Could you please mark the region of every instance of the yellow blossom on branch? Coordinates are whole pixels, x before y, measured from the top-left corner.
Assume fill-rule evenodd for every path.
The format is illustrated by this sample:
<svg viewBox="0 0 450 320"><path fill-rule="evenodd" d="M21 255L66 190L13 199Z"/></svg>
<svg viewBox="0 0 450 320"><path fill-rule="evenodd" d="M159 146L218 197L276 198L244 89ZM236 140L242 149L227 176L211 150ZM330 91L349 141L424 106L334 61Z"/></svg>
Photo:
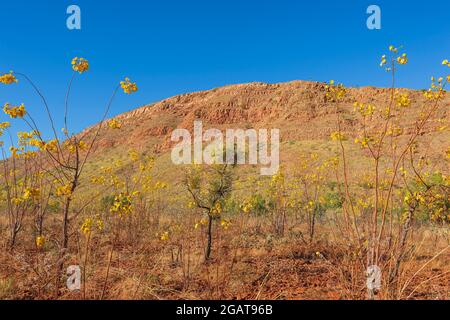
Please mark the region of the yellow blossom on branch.
<svg viewBox="0 0 450 320"><path fill-rule="evenodd" d="M117 213L121 217L125 216L129 214L133 211L132 200L132 196L127 193L121 193L115 197L113 204L110 209L111 214L112 213Z"/></svg>
<svg viewBox="0 0 450 320"><path fill-rule="evenodd" d="M42 236L37 236L35 240L36 246L39 248L43 247L45 244L45 238Z"/></svg>
<svg viewBox="0 0 450 320"><path fill-rule="evenodd" d="M40 196L40 190L37 188L25 188L24 192L22 197L23 197L24 200L33 199L38 199Z"/></svg>
<svg viewBox="0 0 450 320"><path fill-rule="evenodd" d="M342 133L338 132L332 132L330 136L333 141L342 141L346 140L346 138Z"/></svg>
<svg viewBox="0 0 450 320"><path fill-rule="evenodd" d="M3 122L1 123L0 124L0 130L3 130L8 128L12 125L8 122Z"/></svg>
<svg viewBox="0 0 450 320"><path fill-rule="evenodd" d="M65 186L61 186L57 187L56 192L57 196L70 196L72 193L72 189L70 185L63 185Z"/></svg>
<svg viewBox="0 0 450 320"><path fill-rule="evenodd" d="M72 65L72 69L75 71L80 73L81 74L89 70L89 63L86 59L82 58L75 57L72 61L71 63Z"/></svg>
<svg viewBox="0 0 450 320"><path fill-rule="evenodd" d="M0 76L0 83L2 83L6 85L12 84L14 83L18 83L18 81L16 77L14 75L12 71L9 72L11 73L7 73Z"/></svg>
<svg viewBox="0 0 450 320"><path fill-rule="evenodd" d="M231 226L231 222L229 220L223 219L222 219L220 223L221 227L225 230L226 230Z"/></svg>
<svg viewBox="0 0 450 320"><path fill-rule="evenodd" d="M408 63L408 59L406 54L405 53L401 55L402 56L397 57L397 62L402 65L404 65Z"/></svg>
<svg viewBox="0 0 450 320"><path fill-rule="evenodd" d="M87 146L85 142L84 141L80 141L76 143L75 143L72 141L67 141L65 144L65 146L70 153L74 153L78 150L82 150L86 149Z"/></svg>
<svg viewBox="0 0 450 320"><path fill-rule="evenodd" d="M125 78L125 80L120 82L121 87L126 94L131 94L137 91L138 89L136 83L132 83L130 79L129 78Z"/></svg>
<svg viewBox="0 0 450 320"><path fill-rule="evenodd" d="M94 221L90 218L86 218L83 223L80 229L82 233L86 234L85 235L90 233L92 228L93 222Z"/></svg>
<svg viewBox="0 0 450 320"><path fill-rule="evenodd" d="M8 103L6 103L3 108L4 113L8 115L12 118L22 118L26 115L26 111L23 103L19 106L12 106Z"/></svg>

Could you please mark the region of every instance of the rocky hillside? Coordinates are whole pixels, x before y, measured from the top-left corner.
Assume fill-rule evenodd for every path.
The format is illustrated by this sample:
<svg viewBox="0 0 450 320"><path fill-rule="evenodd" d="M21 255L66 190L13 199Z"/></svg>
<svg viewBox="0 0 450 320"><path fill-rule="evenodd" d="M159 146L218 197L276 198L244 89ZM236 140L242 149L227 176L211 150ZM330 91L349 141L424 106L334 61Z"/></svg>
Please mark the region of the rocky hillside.
<svg viewBox="0 0 450 320"><path fill-rule="evenodd" d="M256 83L232 85L210 90L175 96L154 104L144 106L116 117L122 124L122 130L103 130L97 152L110 151L116 148L134 148L151 152L163 153L171 147L170 137L172 130L176 128L192 129L194 120L203 120L204 127L225 128L279 128L282 142L321 140L328 139L331 132L336 131L336 108L325 100L326 84L314 82L295 81L276 84ZM344 122L343 130L352 136L362 129L361 119L353 113L353 103L357 101L374 104L381 109L385 108L389 100L390 90L372 87L350 88L346 99L338 109ZM448 95L440 110L434 117L431 125L426 128L427 133L439 135L440 142L450 139L448 127L450 99ZM408 93L413 104L406 110L403 118L405 119L403 135L413 130L413 120L420 112L426 102L421 91L399 89L400 93ZM368 125L375 128L381 124L381 117L373 117Z"/></svg>

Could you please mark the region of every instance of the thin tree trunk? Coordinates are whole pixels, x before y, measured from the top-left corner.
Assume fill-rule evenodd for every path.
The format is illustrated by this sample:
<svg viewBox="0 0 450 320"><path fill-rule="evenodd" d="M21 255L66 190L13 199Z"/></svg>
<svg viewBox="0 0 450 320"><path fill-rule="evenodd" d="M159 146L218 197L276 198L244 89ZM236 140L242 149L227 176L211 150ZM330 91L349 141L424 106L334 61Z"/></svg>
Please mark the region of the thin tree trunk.
<svg viewBox="0 0 450 320"><path fill-rule="evenodd" d="M212 243L212 225L213 219L211 215L209 215L208 218L208 229L207 234L208 238L207 245L205 252L205 261L209 260L210 258Z"/></svg>

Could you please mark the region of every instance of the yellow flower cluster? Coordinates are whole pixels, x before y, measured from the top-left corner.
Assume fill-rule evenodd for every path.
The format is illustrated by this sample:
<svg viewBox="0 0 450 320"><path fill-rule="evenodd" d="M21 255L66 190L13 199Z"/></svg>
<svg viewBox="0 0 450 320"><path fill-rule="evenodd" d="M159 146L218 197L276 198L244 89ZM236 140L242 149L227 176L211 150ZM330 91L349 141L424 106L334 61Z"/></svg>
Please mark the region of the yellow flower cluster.
<svg viewBox="0 0 450 320"><path fill-rule="evenodd" d="M58 140L54 139L47 142L38 141L39 147L41 150L53 152L57 150L58 142Z"/></svg>
<svg viewBox="0 0 450 320"><path fill-rule="evenodd" d="M0 124L0 130L3 130L8 128L12 125L8 122L3 122L1 123Z"/></svg>
<svg viewBox="0 0 450 320"><path fill-rule="evenodd" d="M330 136L333 141L345 141L346 139L346 137L342 133L335 131L337 132L332 132Z"/></svg>
<svg viewBox="0 0 450 320"><path fill-rule="evenodd" d="M72 189L70 185L65 185L63 186L58 186L56 190L56 192L57 196L70 196L72 192Z"/></svg>
<svg viewBox="0 0 450 320"><path fill-rule="evenodd" d="M403 53L401 56L397 57L397 62L402 65L404 65L408 63L408 59L406 53Z"/></svg>
<svg viewBox="0 0 450 320"><path fill-rule="evenodd" d="M398 94L396 101L397 99L397 106L400 107L409 107L411 105L411 101L408 95L406 94L400 94L399 96Z"/></svg>
<svg viewBox="0 0 450 320"><path fill-rule="evenodd" d="M6 85L12 84L14 83L18 83L18 81L16 77L14 76L13 71L10 71L10 73L4 74L0 76L0 83L2 83Z"/></svg>
<svg viewBox="0 0 450 320"><path fill-rule="evenodd" d="M111 119L113 120L108 121L107 125L112 129L121 129L122 125L123 124L116 119Z"/></svg>
<svg viewBox="0 0 450 320"><path fill-rule="evenodd" d="M218 201L210 210L210 215L214 217L217 217L221 215L222 211L222 206Z"/></svg>
<svg viewBox="0 0 450 320"><path fill-rule="evenodd" d="M129 78L125 78L125 80L120 82L121 87L126 94L131 94L137 91L138 89L136 83L132 83L130 79Z"/></svg>
<svg viewBox="0 0 450 320"><path fill-rule="evenodd" d="M247 214L250 213L253 208L253 204L249 201L245 202L244 204L240 205L240 209L241 209L243 213Z"/></svg>
<svg viewBox="0 0 450 320"><path fill-rule="evenodd" d="M389 47L389 51L392 52L391 63L391 67L387 66L385 71L392 71L392 67L396 61L399 65L404 65L408 63L409 60L406 53L404 53L400 55L398 55L399 49L392 45L390 46ZM380 67L385 67L388 63L388 59L386 55L383 55L381 58Z"/></svg>
<svg viewBox="0 0 450 320"><path fill-rule="evenodd" d="M45 238L46 237L41 236L37 236L35 240L36 245L39 249L40 248L44 246L46 241Z"/></svg>
<svg viewBox="0 0 450 320"><path fill-rule="evenodd" d="M82 58L74 57L76 58L73 58L71 63L72 65L72 69L75 71L80 73L81 74L89 70L89 63L86 59Z"/></svg>
<svg viewBox="0 0 450 320"><path fill-rule="evenodd" d="M337 102L343 99L346 95L347 91L343 84L339 84L336 86L334 80L331 80L328 85L325 86L326 92L326 97L329 101L333 102Z"/></svg>
<svg viewBox="0 0 450 320"><path fill-rule="evenodd" d="M40 196L40 190L37 188L25 188L24 192L22 197L23 197L24 200L33 199L38 199Z"/></svg>
<svg viewBox="0 0 450 320"><path fill-rule="evenodd" d="M426 99L431 100L437 100L443 98L443 97L445 93L444 86L445 86L444 79L440 76L437 80L435 77L431 77L431 84L430 89L424 92L424 95Z"/></svg>
<svg viewBox="0 0 450 320"><path fill-rule="evenodd" d="M368 137L365 137L361 138L355 138L354 142L357 144L360 144L362 148L365 148L369 146L370 139Z"/></svg>
<svg viewBox="0 0 450 320"><path fill-rule="evenodd" d="M18 158L19 156L19 152L24 151L24 148L23 147L17 148L12 146L8 149L11 151L13 159L14 158Z"/></svg>
<svg viewBox="0 0 450 320"><path fill-rule="evenodd" d="M398 48L397 48L392 45L389 46L389 51L396 53L398 52Z"/></svg>
<svg viewBox="0 0 450 320"><path fill-rule="evenodd" d="M412 194L408 192L405 196L404 199L404 203L408 205L411 205L414 201L420 204L424 204L425 202L425 198L422 193L418 192L415 192Z"/></svg>
<svg viewBox="0 0 450 320"><path fill-rule="evenodd" d="M79 141L75 143L72 141L67 141L65 144L65 146L70 153L74 153L78 150L82 150L86 149L87 146L85 142L83 141Z"/></svg>
<svg viewBox="0 0 450 320"><path fill-rule="evenodd" d="M208 222L209 221L205 218L202 219L194 225L194 228L197 229L201 226L203 226L207 224Z"/></svg>
<svg viewBox="0 0 450 320"><path fill-rule="evenodd" d="M381 58L380 67L384 67L382 66L386 65L387 61L386 55L383 55Z"/></svg>
<svg viewBox="0 0 450 320"><path fill-rule="evenodd" d="M163 241L168 241L170 238L169 233L170 232L167 231L163 232L160 236L160 240Z"/></svg>
<svg viewBox="0 0 450 320"><path fill-rule="evenodd" d="M26 188L25 188L22 195L21 196L12 198L12 200L13 204L18 205L19 205L31 199L31 200L35 200L39 198L40 194L40 190L38 188L34 188L28 187Z"/></svg>
<svg viewBox="0 0 450 320"><path fill-rule="evenodd" d="M283 173L280 169L272 178L270 182L270 187L272 187L276 188L276 187L284 184L285 180L285 178Z"/></svg>
<svg viewBox="0 0 450 320"><path fill-rule="evenodd" d="M450 67L450 61L448 59L444 59L446 60L443 60L442 65L446 65L446 66Z"/></svg>
<svg viewBox="0 0 450 320"><path fill-rule="evenodd" d="M161 190L166 189L168 188L168 184L164 182L158 181L157 181L154 186L153 189L156 190Z"/></svg>
<svg viewBox="0 0 450 320"><path fill-rule="evenodd" d="M98 216L94 219L89 217L85 219L80 229L82 233L86 235L90 233L94 227L98 230L100 231L104 229L104 224L102 220Z"/></svg>
<svg viewBox="0 0 450 320"><path fill-rule="evenodd" d="M115 197L113 204L110 209L111 214L112 213L117 213L121 217L125 215L127 215L131 213L133 209L132 202L132 196L127 193L121 193Z"/></svg>
<svg viewBox="0 0 450 320"><path fill-rule="evenodd" d="M231 225L232 224L231 221L224 219L222 219L220 223L220 226L225 230L229 229L229 228Z"/></svg>
<svg viewBox="0 0 450 320"><path fill-rule="evenodd" d="M136 150L132 149L130 151L129 149L128 155L132 161L138 161L139 159L139 154Z"/></svg>
<svg viewBox="0 0 450 320"><path fill-rule="evenodd" d="M26 111L23 103L19 106L12 106L8 103L6 103L3 108L4 113L8 115L12 118L22 118L26 115Z"/></svg>
<svg viewBox="0 0 450 320"><path fill-rule="evenodd" d="M371 104L366 104L358 102L355 102L354 105L354 110L359 112L361 115L366 116L371 116L373 115L375 110L375 106Z"/></svg>

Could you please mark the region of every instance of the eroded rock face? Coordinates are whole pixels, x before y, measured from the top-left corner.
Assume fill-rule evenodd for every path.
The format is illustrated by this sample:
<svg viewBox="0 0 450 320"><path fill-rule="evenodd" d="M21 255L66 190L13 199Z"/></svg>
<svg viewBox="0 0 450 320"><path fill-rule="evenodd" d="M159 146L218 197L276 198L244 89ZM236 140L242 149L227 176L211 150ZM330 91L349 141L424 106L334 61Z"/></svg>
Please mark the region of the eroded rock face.
<svg viewBox="0 0 450 320"><path fill-rule="evenodd" d="M123 123L122 130L103 130L97 151L123 144L132 147L143 147L153 145L160 153L171 146L170 137L172 130L176 128L184 128L192 130L194 120L202 120L205 128L214 127L219 129L228 128L280 128L282 141L295 140L327 139L336 127L336 108L325 100L325 83L298 81L292 82L275 84L255 83L232 85L204 91L176 96L154 104L144 106L115 117ZM361 119L352 115L354 101L371 103L381 108L385 107L390 97L390 89L370 87L352 88L348 90L348 95L338 109L342 119L343 131L352 134L362 129ZM425 102L421 92L401 89L398 92L408 92L412 101L411 113L418 113ZM435 116L434 123L449 116L448 110ZM381 119L373 118L368 125L373 128L381 125ZM404 134L413 131L413 117L411 123L407 124ZM430 126L424 131L431 132L437 128ZM443 104L449 104L448 96ZM90 134L93 128L84 130Z"/></svg>

